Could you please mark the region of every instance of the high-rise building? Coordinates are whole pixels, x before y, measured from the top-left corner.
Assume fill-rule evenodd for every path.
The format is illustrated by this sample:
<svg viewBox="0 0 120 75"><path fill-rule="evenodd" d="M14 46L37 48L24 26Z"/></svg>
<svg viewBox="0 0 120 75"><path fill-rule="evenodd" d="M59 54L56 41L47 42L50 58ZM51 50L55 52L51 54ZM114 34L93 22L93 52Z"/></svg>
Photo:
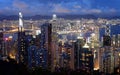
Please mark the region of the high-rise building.
<svg viewBox="0 0 120 75"><path fill-rule="evenodd" d="M103 36L103 46L111 46L111 37L107 35Z"/></svg>
<svg viewBox="0 0 120 75"><path fill-rule="evenodd" d="M120 47L120 34L118 34L118 47Z"/></svg>
<svg viewBox="0 0 120 75"><path fill-rule="evenodd" d="M73 43L73 51L71 51L71 60L75 62L71 62L71 65L72 69L76 70L77 69L81 69L86 71L87 72L92 72L93 70L94 65L93 58L93 51L89 49L91 48L87 45L88 44L84 42L86 42L83 37L79 37L76 42Z"/></svg>
<svg viewBox="0 0 120 75"><path fill-rule="evenodd" d="M93 58L93 52L90 50L88 45L86 44L85 44L82 49L80 53L80 68L85 70L87 72L93 72L94 65Z"/></svg>
<svg viewBox="0 0 120 75"><path fill-rule="evenodd" d="M28 59L25 59L26 55L27 55L26 52L26 45L25 36L25 32L18 32L18 61L24 63L26 63L24 62Z"/></svg>
<svg viewBox="0 0 120 75"><path fill-rule="evenodd" d="M119 65L120 67L120 49L116 49L118 50L114 50L114 66L115 68L119 68L120 70Z"/></svg>
<svg viewBox="0 0 120 75"><path fill-rule="evenodd" d="M23 25L23 19L21 11L19 14L19 21L18 34L18 62L20 62L26 64L27 64L28 59L27 61L27 54L28 56L27 51L25 37L25 33Z"/></svg>
<svg viewBox="0 0 120 75"><path fill-rule="evenodd" d="M34 45L30 46L28 48L28 66L31 70L32 69L35 67L36 67L36 60L37 62L36 57L37 47Z"/></svg>
<svg viewBox="0 0 120 75"><path fill-rule="evenodd" d="M105 74L108 73L110 74L114 72L114 57L113 48L111 47L106 46L106 47L101 48L101 50L99 54L101 55L99 55L100 59L99 62L100 60L100 72L104 72Z"/></svg>
<svg viewBox="0 0 120 75"><path fill-rule="evenodd" d="M37 57L39 61L36 63L39 65L41 65L41 67L46 68L51 68L51 55L52 51L51 46L52 36L51 38L52 30L52 25L50 23L46 23L42 25L41 28L41 35L40 39L41 37L40 45L40 49L37 53ZM40 60L41 60L41 61L40 62Z"/></svg>
<svg viewBox="0 0 120 75"><path fill-rule="evenodd" d="M112 35L111 40L111 45L114 47L119 48L120 47L119 43L120 45L119 40L120 42L120 38L119 34L117 35Z"/></svg>
<svg viewBox="0 0 120 75"><path fill-rule="evenodd" d="M70 65L71 61L70 59L72 47L68 42L65 42L62 46L61 50L60 48L59 51L60 55L59 60L60 58L59 63L60 63L59 66L62 67L67 68L71 68L72 69L71 65L70 67L71 63ZM59 46L60 46L60 45L59 44Z"/></svg>
<svg viewBox="0 0 120 75"><path fill-rule="evenodd" d="M3 55L3 32L0 32L0 55Z"/></svg>
<svg viewBox="0 0 120 75"><path fill-rule="evenodd" d="M82 50L83 45L84 47L85 41L83 37L78 37L77 41L75 42L73 42L73 51L71 51L71 57L72 59L70 60L75 61L70 64L74 66L71 67L74 69L80 69L80 54Z"/></svg>
<svg viewBox="0 0 120 75"><path fill-rule="evenodd" d="M106 25L105 35L103 37L103 46L100 51L99 54L99 56L100 60L99 58L100 66L100 72L104 72L105 74L109 73L110 74L114 72L114 65L115 67L114 60L114 48L116 44L115 43L115 37L114 35L112 39L111 40L110 31L111 33L110 29L110 25Z"/></svg>

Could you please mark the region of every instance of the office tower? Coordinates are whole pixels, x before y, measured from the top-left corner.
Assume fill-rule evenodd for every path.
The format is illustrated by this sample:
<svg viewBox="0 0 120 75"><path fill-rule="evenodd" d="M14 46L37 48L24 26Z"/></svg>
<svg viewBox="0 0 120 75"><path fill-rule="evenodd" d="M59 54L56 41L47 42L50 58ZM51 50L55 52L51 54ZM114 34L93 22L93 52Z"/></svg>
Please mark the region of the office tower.
<svg viewBox="0 0 120 75"><path fill-rule="evenodd" d="M76 42L73 43L73 49L74 49L71 53L71 60L75 62L71 62L72 68L76 70L76 69L80 69L85 71L88 72L92 72L94 67L93 56L93 52L87 44L88 43L84 43L86 42L84 38L83 37L79 37Z"/></svg>
<svg viewBox="0 0 120 75"><path fill-rule="evenodd" d="M120 47L120 34L118 34L118 47Z"/></svg>
<svg viewBox="0 0 120 75"><path fill-rule="evenodd" d="M38 60L40 57L40 59L37 63L37 64L42 66L44 68L51 68L51 60L52 62L51 57L52 53L51 55L52 51L51 46L52 36L51 38L52 30L52 25L48 23L46 23L42 25L41 28L41 37L40 46L40 50L38 50L37 56ZM40 60L41 60L41 61L40 62Z"/></svg>
<svg viewBox="0 0 120 75"><path fill-rule="evenodd" d="M98 70L99 68L99 55L98 57L99 49L99 39L98 35L99 37L98 30L96 30L94 34L93 32L90 37L90 41L89 39L90 43L88 43L88 44L93 52L94 54L94 70Z"/></svg>
<svg viewBox="0 0 120 75"><path fill-rule="evenodd" d="M110 31L111 27L110 25L106 25L105 30L105 35L103 37L103 46L111 46L111 39L110 35L111 29ZM107 24L107 23L106 22L106 24Z"/></svg>
<svg viewBox="0 0 120 75"><path fill-rule="evenodd" d="M111 39L112 37L111 41L113 41L111 43L113 47L119 48L120 46L120 38L119 34L117 35L112 35Z"/></svg>
<svg viewBox="0 0 120 75"><path fill-rule="evenodd" d="M114 51L113 53L114 47L111 47L111 42L110 31L111 27L110 29L111 26L110 25L106 25L105 34L103 37L103 47L100 51L99 55L100 59L99 62L100 60L100 72L104 72L105 74L109 73L110 74L114 72ZM113 42L115 42L115 39L113 39ZM114 36L114 38L115 38L115 37ZM115 44L114 43L114 45L115 45Z"/></svg>
<svg viewBox="0 0 120 75"><path fill-rule="evenodd" d="M0 56L3 55L3 47L4 49L3 44L3 32L0 32Z"/></svg>
<svg viewBox="0 0 120 75"><path fill-rule="evenodd" d="M114 57L113 48L111 47L103 47L102 51L101 49L100 62L100 72L104 72L105 74L108 73L110 74L114 72Z"/></svg>
<svg viewBox="0 0 120 75"><path fill-rule="evenodd" d="M12 45L11 40L9 37L6 37L4 40L4 45L5 49L4 49L6 57L7 56L9 56L11 48L11 43Z"/></svg>
<svg viewBox="0 0 120 75"><path fill-rule="evenodd" d="M56 14L53 14L52 20L50 22L52 25L52 32L56 32L58 27L58 22Z"/></svg>
<svg viewBox="0 0 120 75"><path fill-rule="evenodd" d="M112 35L112 39L111 37L112 41L111 39L111 45L115 47L115 35Z"/></svg>
<svg viewBox="0 0 120 75"><path fill-rule="evenodd" d="M114 50L114 66L116 70L116 68L120 69L120 50L118 49L116 50ZM119 71L120 73L120 70Z"/></svg>
<svg viewBox="0 0 120 75"><path fill-rule="evenodd" d="M36 36L35 40L35 44L40 50L40 46L41 36L40 38L41 34L37 35Z"/></svg>
<svg viewBox="0 0 120 75"><path fill-rule="evenodd" d="M27 51L25 37L25 32L23 26L23 19L21 11L19 14L19 21L18 34L18 62L22 63L27 64L28 59L27 61L27 54L28 56Z"/></svg>
<svg viewBox="0 0 120 75"><path fill-rule="evenodd" d="M28 47L28 66L31 70L32 69L36 67L36 60L37 62L36 57L37 47L34 45L32 45Z"/></svg>
<svg viewBox="0 0 120 75"><path fill-rule="evenodd" d="M76 48L75 44L76 44L74 40L73 42L71 42L72 45L70 57L70 67L73 71L75 68L75 61L74 63L75 59L75 48Z"/></svg>
<svg viewBox="0 0 120 75"><path fill-rule="evenodd" d="M26 47L28 47L34 45L35 45L35 38L31 35L25 35Z"/></svg>
<svg viewBox="0 0 120 75"><path fill-rule="evenodd" d="M29 69L32 69L36 67L36 53L38 49L38 48L35 44L35 37L34 39L32 35L25 35L25 42L26 46L25 44L27 51L28 56L27 54L28 58L27 56L28 61L26 62L28 62L27 67L28 65Z"/></svg>
<svg viewBox="0 0 120 75"><path fill-rule="evenodd" d="M91 72L89 73L93 72L94 65L93 58L93 53L91 49L90 51L88 44L87 46L87 42L83 47L80 52L80 68L85 70L87 72Z"/></svg>
<svg viewBox="0 0 120 75"><path fill-rule="evenodd" d="M111 37L107 35L104 35L103 38L103 46L111 46Z"/></svg>
<svg viewBox="0 0 120 75"><path fill-rule="evenodd" d="M114 58L112 52L105 52L104 56L103 57L103 64L104 68L103 69L105 73L110 73L110 74L114 72Z"/></svg>
<svg viewBox="0 0 120 75"><path fill-rule="evenodd" d="M59 66L62 67L67 68L71 68L70 63L71 62L70 59L72 47L68 42L65 42L64 45L63 44L61 50L59 50L60 52L59 51L60 55L59 60L60 58L59 63L60 63Z"/></svg>
<svg viewBox="0 0 120 75"><path fill-rule="evenodd" d="M73 63L72 61L73 69L77 70L75 69L80 69L80 54L82 50L83 45L84 47L85 41L83 37L78 37L77 41L73 43L73 47L74 51L73 49L71 56L73 62L74 61Z"/></svg>
<svg viewBox="0 0 120 75"><path fill-rule="evenodd" d="M53 59L52 63L52 67L53 65L52 69L53 71L55 67L59 62L59 57L58 44L58 33L57 33L59 30L59 24L60 26L59 22L60 24L59 20L58 20L56 15L54 13L52 20L50 22L52 25L52 61Z"/></svg>
<svg viewBox="0 0 120 75"><path fill-rule="evenodd" d="M60 64L61 62L60 67L66 68L69 68L69 54L64 50L63 49L60 57Z"/></svg>

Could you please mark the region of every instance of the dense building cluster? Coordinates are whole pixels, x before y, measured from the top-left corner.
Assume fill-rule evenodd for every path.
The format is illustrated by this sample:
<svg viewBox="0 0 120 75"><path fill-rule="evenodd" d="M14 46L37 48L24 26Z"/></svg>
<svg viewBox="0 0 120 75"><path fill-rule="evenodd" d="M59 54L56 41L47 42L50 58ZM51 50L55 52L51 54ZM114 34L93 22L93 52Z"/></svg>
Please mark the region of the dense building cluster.
<svg viewBox="0 0 120 75"><path fill-rule="evenodd" d="M102 73L107 74L117 73L120 74L120 33L119 29L120 29L119 23L120 25L120 21L119 19L115 20L99 19L96 20L92 19L69 20L65 20L61 18L56 18L58 17L54 14L52 19L48 21L44 20L38 21L26 21L28 20L23 21L23 17L21 13L19 13L19 21L9 21L9 23L6 22L8 21L4 21L1 23L4 27L1 27L0 38L0 59L2 60L6 60L7 62L7 56L10 56L10 58L15 59L18 63L22 63L28 67L28 69L33 70L37 67L44 68L42 69L47 69L53 72L60 72L61 68L73 71L84 71L89 74L95 73L93 72L97 70ZM7 25L7 24L9 24L11 25Z"/></svg>

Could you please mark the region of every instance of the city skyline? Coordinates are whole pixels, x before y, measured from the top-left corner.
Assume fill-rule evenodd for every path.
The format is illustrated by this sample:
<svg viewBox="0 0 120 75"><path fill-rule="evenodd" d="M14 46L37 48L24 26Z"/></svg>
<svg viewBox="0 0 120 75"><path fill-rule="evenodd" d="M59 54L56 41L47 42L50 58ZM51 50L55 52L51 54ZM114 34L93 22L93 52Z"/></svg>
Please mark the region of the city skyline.
<svg viewBox="0 0 120 75"><path fill-rule="evenodd" d="M0 0L0 56L0 74L9 75L42 75L59 75L57 74L64 75L80 75L78 74L85 75L120 75L120 13L120 0L32 0L9 0L3 1L5 0Z"/></svg>
<svg viewBox="0 0 120 75"><path fill-rule="evenodd" d="M4 14L5 15L18 15L16 14L20 11L23 12L24 15L29 15L27 16L36 15L50 15L55 13L56 14L61 14L59 15L68 14L81 14L79 15L85 14L89 14L106 15L119 15L120 9L119 4L120 6L120 1L118 0L103 0L105 1L101 0L75 0L77 1L72 0L66 1L68 0L58 0L52 1L54 0L36 0L32 1L26 0L11 0L3 1L5 0L0 0L0 15Z"/></svg>

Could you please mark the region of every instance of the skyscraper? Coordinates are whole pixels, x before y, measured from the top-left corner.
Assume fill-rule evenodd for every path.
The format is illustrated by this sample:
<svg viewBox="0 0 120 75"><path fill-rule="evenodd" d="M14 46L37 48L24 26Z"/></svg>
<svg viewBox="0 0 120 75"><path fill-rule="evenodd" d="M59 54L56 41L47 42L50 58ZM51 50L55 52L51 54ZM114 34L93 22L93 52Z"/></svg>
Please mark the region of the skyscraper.
<svg viewBox="0 0 120 75"><path fill-rule="evenodd" d="M3 55L3 32L0 32L0 55Z"/></svg>
<svg viewBox="0 0 120 75"><path fill-rule="evenodd" d="M73 50L75 51L72 51L72 55L70 56L74 59L71 60L74 60L74 69L80 69L80 54L82 50L82 48L85 43L84 38L82 37L78 37L77 41L73 43ZM73 64L73 63L72 62L72 64Z"/></svg>
<svg viewBox="0 0 120 75"><path fill-rule="evenodd" d="M114 58L113 51L110 47L106 47L104 53L103 53L100 61L102 62L100 63L101 65L100 71L104 72L105 74L108 73L110 74L114 72Z"/></svg>
<svg viewBox="0 0 120 75"><path fill-rule="evenodd" d="M88 72L92 73L93 71L94 66L93 57L93 52L90 50L88 45L86 44L85 44L82 49L80 55L80 68L84 69L87 73Z"/></svg>
<svg viewBox="0 0 120 75"><path fill-rule="evenodd" d="M46 23L42 25L41 28L41 35L40 39L41 37L40 46L40 50L38 50L37 55L37 57L39 61L37 61L37 64L44 68L50 68L51 66L51 55L52 51L51 46L52 36L51 38L52 30L52 25L50 23ZM40 60L41 60L41 61L40 62Z"/></svg>
<svg viewBox="0 0 120 75"><path fill-rule="evenodd" d="M26 64L27 64L27 51L25 37L25 33L23 25L23 17L21 11L19 14L19 21L18 34L18 62L20 62Z"/></svg>
<svg viewBox="0 0 120 75"><path fill-rule="evenodd" d="M34 45L30 46L29 45L28 52L28 66L31 70L32 69L35 67L36 67L36 60L37 62L36 57L37 47Z"/></svg>
<svg viewBox="0 0 120 75"><path fill-rule="evenodd" d="M105 74L109 73L110 74L114 72L114 51L113 53L114 48L112 47L111 46L111 38L110 34L111 30L110 32L111 25L109 25L106 23L105 35L103 37L103 46L100 51L99 54L100 60L99 58L100 64L100 72L104 72ZM114 39L113 38L113 40L114 40Z"/></svg>

